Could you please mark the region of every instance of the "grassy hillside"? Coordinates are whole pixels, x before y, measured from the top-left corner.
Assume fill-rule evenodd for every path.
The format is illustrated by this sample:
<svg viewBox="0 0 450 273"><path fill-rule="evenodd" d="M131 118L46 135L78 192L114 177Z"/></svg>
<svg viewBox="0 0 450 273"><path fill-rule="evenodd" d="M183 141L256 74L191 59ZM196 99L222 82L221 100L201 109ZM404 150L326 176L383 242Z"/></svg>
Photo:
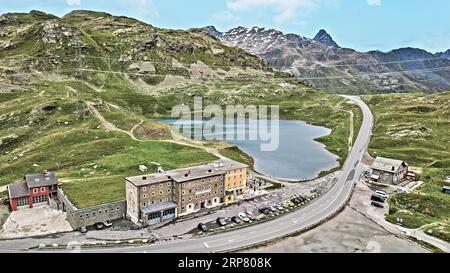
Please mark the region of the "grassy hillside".
<svg viewBox="0 0 450 273"><path fill-rule="evenodd" d="M201 31L195 30L187 31L160 29L133 19L99 12L75 11L61 18L39 12L0 15L0 49L0 186L22 179L25 174L47 169L58 173L64 189L77 206L85 206L123 198L124 176L137 174L137 166L152 161L160 162L166 169L209 161L215 159L205 151L165 142L171 137L168 127L153 121L154 118L169 116L173 106L181 104L192 105L195 96L202 96L204 105L214 103L223 106L230 104L280 104L282 118L301 119L333 129L332 135L321 139L331 151L345 159L350 125L350 115L348 110L357 111L355 106L345 103L343 98L323 93L298 82L288 80L289 75L273 71L260 59L239 49L226 46Z"/></svg>
<svg viewBox="0 0 450 273"><path fill-rule="evenodd" d="M369 150L372 155L385 156L405 160L412 166L424 168L420 178L424 183L421 187L412 193L396 195L390 201L390 212L386 219L395 223L398 217L404 218L403 225L412 228L421 228L426 231L431 230L433 235L450 242L450 227L449 223L450 211L450 196L441 192L442 186L450 184L446 180L450 175L450 92L432 95L418 94L377 95L363 98L371 108L375 116L375 124L372 139Z"/></svg>

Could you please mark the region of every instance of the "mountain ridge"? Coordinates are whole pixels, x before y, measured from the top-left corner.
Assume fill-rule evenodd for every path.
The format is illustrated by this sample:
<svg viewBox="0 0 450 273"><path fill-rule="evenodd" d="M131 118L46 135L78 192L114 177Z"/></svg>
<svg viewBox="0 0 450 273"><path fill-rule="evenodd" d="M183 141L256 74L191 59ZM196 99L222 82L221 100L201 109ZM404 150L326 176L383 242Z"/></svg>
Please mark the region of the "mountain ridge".
<svg viewBox="0 0 450 273"><path fill-rule="evenodd" d="M228 45L239 47L262 58L274 69L293 74L300 80L308 82L323 90L334 93L364 94L375 93L410 92L420 91L435 92L450 90L450 71L445 68L450 66L449 57L450 53L438 53L434 54L422 49L408 47L391 50L387 52L376 51L360 52L353 49L326 45L321 42L332 44L330 36L322 42L318 41L325 33L329 35L325 30L319 32L315 40L291 33L284 33L278 30L259 27L248 28L240 26L225 32L203 30Z"/></svg>

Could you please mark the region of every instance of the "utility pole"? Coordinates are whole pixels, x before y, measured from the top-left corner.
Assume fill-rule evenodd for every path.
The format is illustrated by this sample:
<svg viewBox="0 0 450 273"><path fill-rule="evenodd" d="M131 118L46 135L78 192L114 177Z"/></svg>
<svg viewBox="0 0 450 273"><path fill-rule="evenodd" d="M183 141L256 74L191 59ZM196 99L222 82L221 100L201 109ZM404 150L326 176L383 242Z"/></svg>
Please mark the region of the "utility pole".
<svg viewBox="0 0 450 273"><path fill-rule="evenodd" d="M77 80L81 81L83 77L82 70L81 72L82 67L81 48L80 42L78 38L77 37L76 48L76 80ZM76 106L77 120L81 118L81 119L85 120L84 102L83 104L82 98L81 89L77 89L76 91L76 95L77 101Z"/></svg>

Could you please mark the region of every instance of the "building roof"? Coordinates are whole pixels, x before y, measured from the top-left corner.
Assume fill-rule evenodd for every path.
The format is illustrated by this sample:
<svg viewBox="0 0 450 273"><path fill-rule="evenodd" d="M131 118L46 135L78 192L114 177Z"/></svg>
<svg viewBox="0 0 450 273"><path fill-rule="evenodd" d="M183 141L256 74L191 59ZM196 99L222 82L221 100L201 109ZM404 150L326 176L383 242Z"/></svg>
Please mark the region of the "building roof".
<svg viewBox="0 0 450 273"><path fill-rule="evenodd" d="M192 167L184 168L165 172L176 182L181 183L193 180L211 177L224 174L224 170L214 168L207 164L203 164L205 165L200 165Z"/></svg>
<svg viewBox="0 0 450 273"><path fill-rule="evenodd" d="M15 183L8 185L9 197L12 199L16 198L29 196L29 189L26 182L22 182L20 183Z"/></svg>
<svg viewBox="0 0 450 273"><path fill-rule="evenodd" d="M208 163L207 165L211 167L227 171L230 170L241 168L245 168L250 167L246 164L231 160L219 160L212 163ZM218 162L218 166L217 164Z"/></svg>
<svg viewBox="0 0 450 273"><path fill-rule="evenodd" d="M173 202L167 202L163 203L160 203L153 205L149 207L145 207L141 208L141 212L145 214L149 214L155 212L157 212L165 210L172 209L177 207L177 204Z"/></svg>
<svg viewBox="0 0 450 273"><path fill-rule="evenodd" d="M371 167L373 169L391 173L395 173L402 165L407 166L405 162L404 161L386 158L381 157L377 157Z"/></svg>
<svg viewBox="0 0 450 273"><path fill-rule="evenodd" d="M152 174L148 174L131 177L127 177L126 180L132 183L133 185L138 186L143 186L158 183L171 181L171 180L166 173L154 173Z"/></svg>
<svg viewBox="0 0 450 273"><path fill-rule="evenodd" d="M55 185L59 184L58 183L58 180L55 173L53 172L43 172L45 173L34 174L30 174L25 176L25 181L30 189L31 188L46 186Z"/></svg>
<svg viewBox="0 0 450 273"><path fill-rule="evenodd" d="M162 173L158 173L148 174L131 177L127 177L126 180L130 182L136 186L142 186L149 185L157 183L173 181L180 183L198 179L206 178L223 174L229 170L248 167L248 165L234 161L230 160L226 160L224 161L219 161L223 164L210 163L189 167L166 171Z"/></svg>

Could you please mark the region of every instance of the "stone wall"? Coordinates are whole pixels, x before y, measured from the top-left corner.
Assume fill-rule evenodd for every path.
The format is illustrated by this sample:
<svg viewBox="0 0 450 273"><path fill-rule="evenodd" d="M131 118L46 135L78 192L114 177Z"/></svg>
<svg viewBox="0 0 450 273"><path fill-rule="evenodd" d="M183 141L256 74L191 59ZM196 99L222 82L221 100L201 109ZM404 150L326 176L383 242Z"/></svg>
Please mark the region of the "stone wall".
<svg viewBox="0 0 450 273"><path fill-rule="evenodd" d="M61 189L58 189L57 195L60 201L64 204L63 209L67 214L67 219L73 228L77 229L81 227L86 227L94 224L98 222L102 222L106 220L112 220L122 218L124 218L126 213L126 201L124 200L99 205L80 209L76 208L70 201Z"/></svg>

